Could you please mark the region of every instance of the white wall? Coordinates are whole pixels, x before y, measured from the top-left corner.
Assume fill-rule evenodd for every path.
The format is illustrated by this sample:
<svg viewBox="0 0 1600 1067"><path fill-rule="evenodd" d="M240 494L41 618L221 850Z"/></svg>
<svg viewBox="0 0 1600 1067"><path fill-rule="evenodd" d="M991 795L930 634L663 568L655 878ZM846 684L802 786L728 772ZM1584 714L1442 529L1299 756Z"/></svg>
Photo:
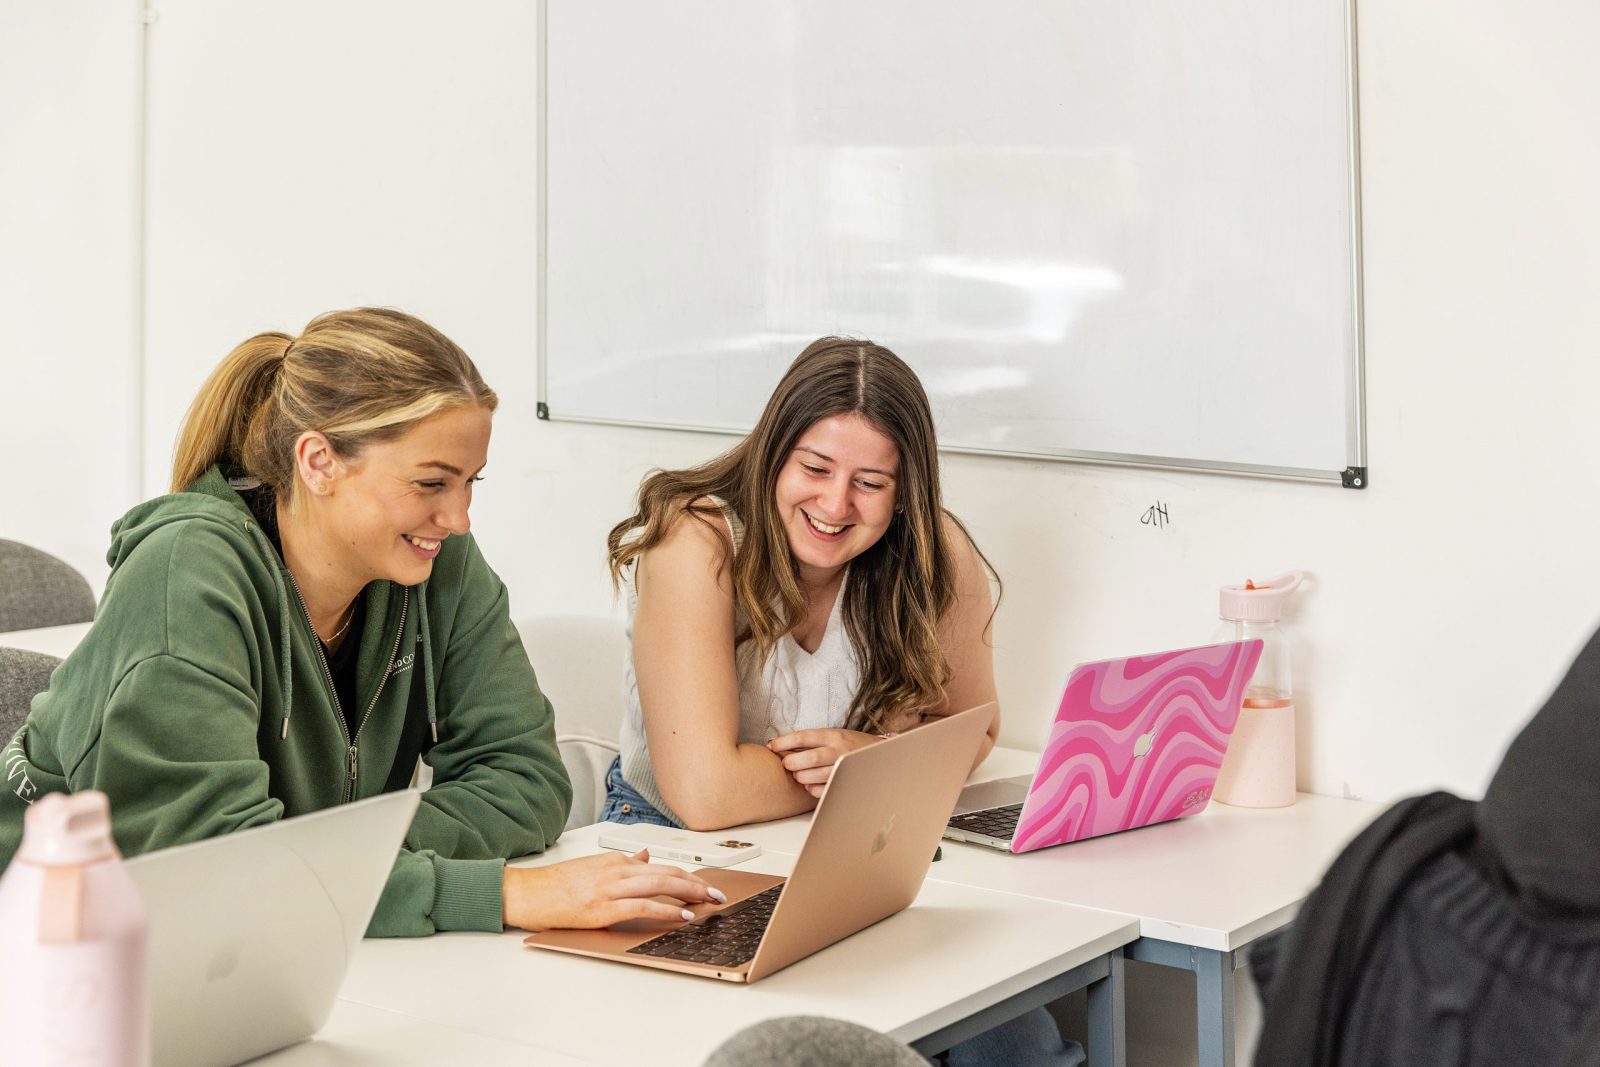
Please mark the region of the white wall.
<svg viewBox="0 0 1600 1067"><path fill-rule="evenodd" d="M0 449L8 474L8 490L0 501L0 537L37 544L72 562L100 587L110 523L138 499L139 256L141 3L136 0L53 0L49 3L6 3L0 37Z"/></svg>
<svg viewBox="0 0 1600 1067"><path fill-rule="evenodd" d="M1395 0L1361 12L1370 490L1359 492L1250 480L959 456L946 457L947 495L1008 583L995 638L1008 742L1033 745L1073 660L1208 639L1218 584L1303 566L1317 578L1294 605L1304 787L1380 799L1440 784L1472 793L1600 614L1600 558L1590 549L1599 509L1589 488L1596 324L1591 295L1600 276L1600 147L1590 133L1600 78L1584 49L1600 30L1600 12L1574 1L1536 0L1516 7L1466 0L1442 20L1434 4ZM492 0L445 9L415 0L388 4L371 20L365 5L171 0L150 32L144 491L160 490L178 418L201 377L231 345L257 329L296 328L314 312L367 300L399 305L433 320L467 347L504 400L474 520L491 559L512 587L518 613L613 610L601 544L647 467L693 462L728 444L727 438L535 420L536 124L535 18L530 3ZM21 470L1 527L78 557L103 541L104 518L84 511L82 486L49 485L54 461ZM115 437L139 412L110 384L128 379L129 362L110 349L72 366L82 428ZM7 329L53 330L85 281L61 270L24 303L6 294ZM25 405L0 428L8 453L42 454ZM1155 501L1165 502L1172 524L1155 530L1139 519ZM56 15L66 52L83 47L78 30ZM94 284L110 293L130 280L116 270Z"/></svg>

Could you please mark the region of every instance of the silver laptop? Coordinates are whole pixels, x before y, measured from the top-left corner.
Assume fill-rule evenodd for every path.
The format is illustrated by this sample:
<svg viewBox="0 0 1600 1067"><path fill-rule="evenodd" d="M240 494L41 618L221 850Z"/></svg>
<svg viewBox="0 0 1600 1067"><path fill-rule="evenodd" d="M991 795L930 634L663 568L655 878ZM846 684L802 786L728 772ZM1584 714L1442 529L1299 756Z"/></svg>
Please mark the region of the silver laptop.
<svg viewBox="0 0 1600 1067"><path fill-rule="evenodd" d="M152 1020L152 1063L167 1067L218 1067L251 1059L311 1036L329 1016L354 948L364 934L419 802L419 792L406 790L232 834L146 854L129 861L127 867L142 893L148 914Z"/></svg>

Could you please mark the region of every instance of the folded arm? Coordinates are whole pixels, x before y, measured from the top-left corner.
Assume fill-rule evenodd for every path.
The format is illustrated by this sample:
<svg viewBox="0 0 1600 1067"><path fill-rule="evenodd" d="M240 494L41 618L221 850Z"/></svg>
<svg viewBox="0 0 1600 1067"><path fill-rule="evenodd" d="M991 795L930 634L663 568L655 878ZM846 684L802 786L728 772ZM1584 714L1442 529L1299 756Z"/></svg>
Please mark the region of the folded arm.
<svg viewBox="0 0 1600 1067"><path fill-rule="evenodd" d="M740 719L734 649L734 604L731 580L731 543L721 529L685 514L661 542L639 557L635 577L638 601L633 626L633 658L653 772L663 799L689 828L703 830L786 817L813 809L816 800L785 771L779 757L762 745L738 743Z"/></svg>

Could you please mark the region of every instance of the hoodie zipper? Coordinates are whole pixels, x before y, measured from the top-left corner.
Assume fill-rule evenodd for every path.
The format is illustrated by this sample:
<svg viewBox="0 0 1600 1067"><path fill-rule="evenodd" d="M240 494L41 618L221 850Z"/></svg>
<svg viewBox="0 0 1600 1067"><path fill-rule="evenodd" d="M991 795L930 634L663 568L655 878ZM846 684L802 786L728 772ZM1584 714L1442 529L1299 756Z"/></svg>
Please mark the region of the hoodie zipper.
<svg viewBox="0 0 1600 1067"><path fill-rule="evenodd" d="M357 725L355 737L350 740L348 753L350 766L347 788L347 802L355 790L358 769L358 755L357 744L360 734L376 707L388 678L391 674L404 632L409 607L409 588L402 586L402 603L399 624L389 656L386 660L384 673L365 712ZM324 669L332 688L331 675L323 656ZM341 725L343 717L340 713ZM319 655L321 650L319 641Z"/></svg>
<svg viewBox="0 0 1600 1067"><path fill-rule="evenodd" d="M389 676L403 636L409 603L409 588L402 587L403 596L399 624L392 649L375 692L353 735L349 732L321 640L317 635L297 582L292 572L285 568L309 629L313 636L320 666L336 711L336 721L342 738L346 746L347 773L342 803L347 803L352 799L358 778L359 768L358 742L361 731L374 710Z"/></svg>

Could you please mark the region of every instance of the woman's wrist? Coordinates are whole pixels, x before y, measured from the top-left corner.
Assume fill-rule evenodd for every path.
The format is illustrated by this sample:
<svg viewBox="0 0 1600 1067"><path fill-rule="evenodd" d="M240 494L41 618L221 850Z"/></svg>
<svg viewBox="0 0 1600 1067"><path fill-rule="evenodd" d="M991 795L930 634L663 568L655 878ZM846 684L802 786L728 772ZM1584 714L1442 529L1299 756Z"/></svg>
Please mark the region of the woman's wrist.
<svg viewBox="0 0 1600 1067"><path fill-rule="evenodd" d="M528 929L539 928L536 903L541 893L536 887L546 873L540 868L507 866L504 870L502 885L502 917L506 926Z"/></svg>

